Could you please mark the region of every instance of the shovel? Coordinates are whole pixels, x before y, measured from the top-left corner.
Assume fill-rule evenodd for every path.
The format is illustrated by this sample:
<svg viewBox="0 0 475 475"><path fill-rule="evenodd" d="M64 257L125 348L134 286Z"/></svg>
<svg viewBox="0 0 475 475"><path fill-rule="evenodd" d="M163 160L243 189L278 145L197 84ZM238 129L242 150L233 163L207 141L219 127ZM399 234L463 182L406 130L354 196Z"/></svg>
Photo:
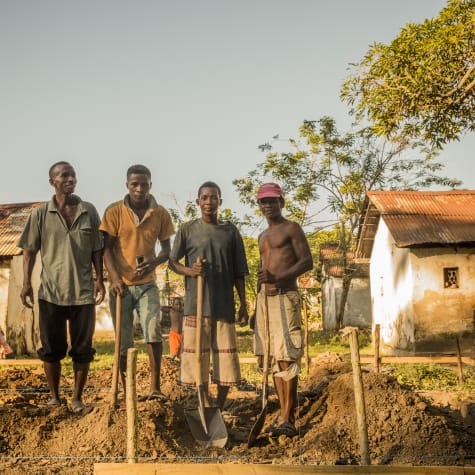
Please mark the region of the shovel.
<svg viewBox="0 0 475 475"><path fill-rule="evenodd" d="M225 446L228 438L227 430L219 408L217 407L204 407L204 390L201 373L201 340L203 304L203 276L199 275L197 278L197 304L196 327L195 353L196 355L196 383L198 399L198 408L194 409L185 409L185 416L193 436L198 444L204 446L221 448Z"/></svg>
<svg viewBox="0 0 475 475"><path fill-rule="evenodd" d="M269 328L268 305L265 284L263 284L261 289L264 300L264 349L263 362L262 385L262 409L252 428L248 438L248 448L252 447L256 441L263 427L266 418L267 412L268 386L269 360L270 344Z"/></svg>
<svg viewBox="0 0 475 475"><path fill-rule="evenodd" d="M118 386L120 357L121 330L121 296L117 294L116 301L116 308L115 331L115 339L114 358L112 378L111 397L111 403L110 401L111 408L117 407Z"/></svg>

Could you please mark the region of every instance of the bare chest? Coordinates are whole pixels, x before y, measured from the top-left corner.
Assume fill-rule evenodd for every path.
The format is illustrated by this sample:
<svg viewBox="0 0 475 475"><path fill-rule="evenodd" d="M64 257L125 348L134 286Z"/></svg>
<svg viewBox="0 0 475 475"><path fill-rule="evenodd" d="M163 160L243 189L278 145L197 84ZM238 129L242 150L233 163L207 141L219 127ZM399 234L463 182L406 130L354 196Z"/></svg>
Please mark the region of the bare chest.
<svg viewBox="0 0 475 475"><path fill-rule="evenodd" d="M283 249L291 245L290 238L282 227L281 229L269 229L264 232L260 237L259 242L259 249L261 253L270 252L268 251Z"/></svg>

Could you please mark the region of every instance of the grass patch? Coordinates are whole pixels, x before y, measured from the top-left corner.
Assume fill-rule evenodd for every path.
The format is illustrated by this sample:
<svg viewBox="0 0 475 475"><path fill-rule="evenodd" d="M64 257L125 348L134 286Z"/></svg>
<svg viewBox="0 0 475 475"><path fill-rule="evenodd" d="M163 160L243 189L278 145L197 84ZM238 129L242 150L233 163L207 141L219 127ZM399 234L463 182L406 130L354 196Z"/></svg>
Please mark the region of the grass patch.
<svg viewBox="0 0 475 475"><path fill-rule="evenodd" d="M309 330L309 352L310 356L315 356L320 353L328 352L349 353L350 349L348 339L342 336L340 332L317 330ZM359 346L361 354L371 354L373 350L371 331L359 330L358 335Z"/></svg>
<svg viewBox="0 0 475 475"><path fill-rule="evenodd" d="M335 332L318 330L309 330L309 356L315 356L320 353L329 352L349 353L350 349L348 341L339 332ZM241 357L248 357L253 356L253 331L249 329L242 329L238 328L237 333L238 351ZM363 354L372 354L373 350L371 331L360 330L358 333L360 352Z"/></svg>
<svg viewBox="0 0 475 475"><path fill-rule="evenodd" d="M468 393L475 397L475 368L470 366L463 366L464 383L460 385L458 379L458 373L455 367L439 364L428 363L426 364L394 364L388 365L390 368L390 374L396 378L400 385L404 385L416 390L428 390L451 391Z"/></svg>

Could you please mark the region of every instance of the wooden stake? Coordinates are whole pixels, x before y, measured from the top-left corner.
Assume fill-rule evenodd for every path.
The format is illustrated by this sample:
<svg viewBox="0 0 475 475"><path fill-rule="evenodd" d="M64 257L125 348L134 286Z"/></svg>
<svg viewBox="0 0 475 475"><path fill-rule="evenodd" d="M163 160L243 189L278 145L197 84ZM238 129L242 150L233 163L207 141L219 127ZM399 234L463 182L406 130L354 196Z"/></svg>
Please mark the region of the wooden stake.
<svg viewBox="0 0 475 475"><path fill-rule="evenodd" d="M129 348L127 354L127 365L126 388L126 402L127 424L127 459L129 464L137 462L137 409L136 386L136 372L137 350L136 348Z"/></svg>
<svg viewBox="0 0 475 475"><path fill-rule="evenodd" d="M459 384L462 385L464 381L463 374L462 359L460 343L458 335L456 337L457 357L458 376Z"/></svg>
<svg viewBox="0 0 475 475"><path fill-rule="evenodd" d="M307 303L304 295L303 302L303 306L304 328L304 356L306 368L306 376L308 379L309 373L310 362L309 353L309 339L308 320Z"/></svg>
<svg viewBox="0 0 475 475"><path fill-rule="evenodd" d="M378 374L380 371L380 357L379 353L380 349L380 324L376 324L375 326L374 335L374 372Z"/></svg>
<svg viewBox="0 0 475 475"><path fill-rule="evenodd" d="M364 395L363 384L360 365L360 359L358 343L358 330L354 327L350 329L349 338L353 375L356 411L361 458L361 463L364 465L370 465L369 448Z"/></svg>

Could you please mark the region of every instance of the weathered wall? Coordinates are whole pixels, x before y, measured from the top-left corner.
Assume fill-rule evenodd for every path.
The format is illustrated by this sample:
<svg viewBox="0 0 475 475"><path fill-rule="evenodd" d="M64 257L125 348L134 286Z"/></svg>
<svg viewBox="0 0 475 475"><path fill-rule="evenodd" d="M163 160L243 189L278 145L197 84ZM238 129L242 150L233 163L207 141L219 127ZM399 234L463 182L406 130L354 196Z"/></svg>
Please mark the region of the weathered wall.
<svg viewBox="0 0 475 475"><path fill-rule="evenodd" d="M351 281L350 288L348 293L342 325L345 326L356 326L360 328L371 328L371 304L369 282L369 278L355 277ZM326 276L322 284L322 323L323 329L333 331L338 329L337 318L341 303L342 295L342 278Z"/></svg>
<svg viewBox="0 0 475 475"><path fill-rule="evenodd" d="M381 352L388 355L396 354L398 350L414 351L413 300L413 280L409 250L397 248L393 239L383 219L379 223L374 242L370 265L371 301L373 325L380 324L381 344Z"/></svg>
<svg viewBox="0 0 475 475"><path fill-rule="evenodd" d="M338 329L337 318L339 306L338 306L341 300L342 288L342 281L340 278L336 278L326 275L322 283L322 326L324 330L333 331Z"/></svg>
<svg viewBox="0 0 475 475"><path fill-rule="evenodd" d="M414 249L411 254L411 260L414 271L414 321L416 344L417 348L430 350L431 345L439 350L455 350L455 335L461 336L465 333L473 333L474 327L475 295L475 249L469 248L436 248L432 249ZM459 288L447 288L444 284L444 268L458 268Z"/></svg>
<svg viewBox="0 0 475 475"><path fill-rule="evenodd" d="M7 307L8 297L8 283L10 271L9 265L8 267L0 268L0 328L5 334L6 322Z"/></svg>
<svg viewBox="0 0 475 475"><path fill-rule="evenodd" d="M8 291L8 303L6 321L6 334L8 342L16 354L35 354L38 347L39 339L38 306L37 297L41 267L39 263L40 256L38 255L36 264L33 270L32 278L35 300L33 309L24 307L20 298L20 293L23 281L22 256L17 256L13 257L11 264Z"/></svg>
<svg viewBox="0 0 475 475"><path fill-rule="evenodd" d="M353 277L351 282L344 313L343 326L355 326L364 329L371 329L371 309L370 286L369 278Z"/></svg>

